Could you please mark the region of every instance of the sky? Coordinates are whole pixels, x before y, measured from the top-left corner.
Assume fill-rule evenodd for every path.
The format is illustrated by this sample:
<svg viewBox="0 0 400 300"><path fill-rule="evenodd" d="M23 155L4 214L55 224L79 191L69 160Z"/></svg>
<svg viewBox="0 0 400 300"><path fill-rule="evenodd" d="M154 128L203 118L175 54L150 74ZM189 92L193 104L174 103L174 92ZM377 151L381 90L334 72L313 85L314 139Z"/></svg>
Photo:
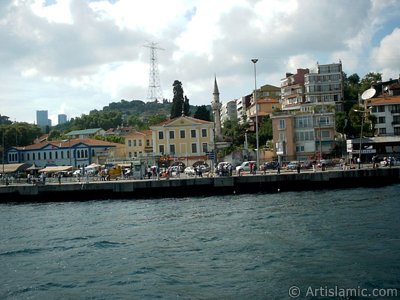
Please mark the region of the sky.
<svg viewBox="0 0 400 300"><path fill-rule="evenodd" d="M53 125L57 125L57 114L66 114L68 119L86 114L95 109L100 110L112 102L137 100L148 101L150 65L150 50L146 45L156 42L159 76L163 97L172 100L173 96L173 81L181 81L184 92L192 105L206 105L211 104L215 75L217 79L220 95L220 101L224 103L251 93L256 82L257 87L266 84L278 86L287 72L295 73L297 68L314 68L317 63L324 64L342 62L344 72L348 75L356 73L362 78L369 72L381 72L384 80L400 77L400 0L167 0L1 0L0 8L0 115L8 116L11 121L36 123L36 110L47 110ZM259 59L255 66L251 61L252 57Z"/></svg>

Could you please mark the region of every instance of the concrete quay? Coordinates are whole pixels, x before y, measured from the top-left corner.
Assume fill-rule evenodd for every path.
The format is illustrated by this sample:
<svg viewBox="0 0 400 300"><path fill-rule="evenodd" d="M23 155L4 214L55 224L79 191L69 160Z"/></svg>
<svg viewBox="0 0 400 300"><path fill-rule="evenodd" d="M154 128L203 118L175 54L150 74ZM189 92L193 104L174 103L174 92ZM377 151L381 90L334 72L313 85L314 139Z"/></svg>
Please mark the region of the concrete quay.
<svg viewBox="0 0 400 300"><path fill-rule="evenodd" d="M114 199L140 199L153 198L207 196L214 195L230 195L248 193L274 193L278 192L363 187L377 187L391 184L400 183L400 167L390 168L339 170L294 173L288 172L280 174L275 173L227 177L177 178L154 180L124 180L84 182L54 183L47 183L43 185L21 184L0 185L0 202L6 203L17 202L42 202L75 201Z"/></svg>

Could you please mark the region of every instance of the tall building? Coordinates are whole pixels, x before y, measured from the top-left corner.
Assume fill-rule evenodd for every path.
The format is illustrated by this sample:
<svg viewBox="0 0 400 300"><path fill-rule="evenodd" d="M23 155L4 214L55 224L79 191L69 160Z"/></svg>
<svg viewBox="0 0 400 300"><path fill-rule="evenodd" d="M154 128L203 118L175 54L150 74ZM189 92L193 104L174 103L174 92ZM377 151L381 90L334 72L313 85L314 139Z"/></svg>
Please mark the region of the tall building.
<svg viewBox="0 0 400 300"><path fill-rule="evenodd" d="M236 100L231 100L226 103L222 104L221 111L221 124L223 127L223 123L227 120L237 121L237 109Z"/></svg>
<svg viewBox="0 0 400 300"><path fill-rule="evenodd" d="M43 130L47 127L45 126L49 126L48 111L46 110L40 110L36 111L36 122L39 127Z"/></svg>
<svg viewBox="0 0 400 300"><path fill-rule="evenodd" d="M67 115L65 114L59 114L58 117L58 125L63 124L67 122Z"/></svg>
<svg viewBox="0 0 400 300"><path fill-rule="evenodd" d="M318 160L331 153L336 144L335 139L335 110L341 110L343 101L343 90L342 65L340 61L339 63L327 64L323 65L317 64L314 69L297 69L297 74L286 73L286 77L281 80L281 100L283 112L276 114L272 117L273 121L273 138L277 147L280 157L285 160Z"/></svg>

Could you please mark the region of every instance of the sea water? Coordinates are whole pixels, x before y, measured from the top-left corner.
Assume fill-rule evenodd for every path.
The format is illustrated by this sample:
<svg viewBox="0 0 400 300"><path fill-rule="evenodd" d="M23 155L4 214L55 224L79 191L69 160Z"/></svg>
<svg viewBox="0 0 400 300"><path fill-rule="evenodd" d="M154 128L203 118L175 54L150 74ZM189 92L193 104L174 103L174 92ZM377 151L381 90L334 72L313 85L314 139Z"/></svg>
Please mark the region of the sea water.
<svg viewBox="0 0 400 300"><path fill-rule="evenodd" d="M0 299L257 299L290 299L293 287L298 288L299 298L322 297L330 288L377 289L398 289L400 285L400 184L387 187L263 194L234 195L202 198L198 197L176 199L170 198L151 200L110 200L81 202L0 204ZM321 287L320 294L309 294ZM346 299L359 299L353 295Z"/></svg>

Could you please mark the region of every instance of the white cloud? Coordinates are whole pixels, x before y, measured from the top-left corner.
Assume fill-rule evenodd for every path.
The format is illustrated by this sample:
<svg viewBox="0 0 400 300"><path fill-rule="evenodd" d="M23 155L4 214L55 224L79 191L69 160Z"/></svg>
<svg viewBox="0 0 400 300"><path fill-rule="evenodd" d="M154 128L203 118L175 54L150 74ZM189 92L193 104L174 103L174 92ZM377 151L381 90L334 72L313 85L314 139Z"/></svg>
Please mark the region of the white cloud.
<svg viewBox="0 0 400 300"><path fill-rule="evenodd" d="M400 28L396 28L393 32L382 39L378 47L374 48L372 52L371 59L371 64L375 66L378 70L378 71L383 73L385 78L383 80L391 78L399 78L400 74Z"/></svg>

